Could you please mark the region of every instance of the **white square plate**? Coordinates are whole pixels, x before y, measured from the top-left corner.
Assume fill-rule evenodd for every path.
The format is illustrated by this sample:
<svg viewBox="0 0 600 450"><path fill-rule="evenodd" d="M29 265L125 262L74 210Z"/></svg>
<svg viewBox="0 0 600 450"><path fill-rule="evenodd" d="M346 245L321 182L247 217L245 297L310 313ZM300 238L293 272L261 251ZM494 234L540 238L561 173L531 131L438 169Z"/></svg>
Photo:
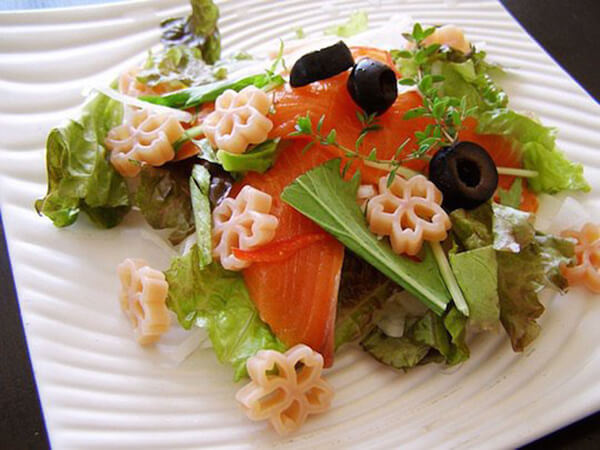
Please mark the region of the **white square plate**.
<svg viewBox="0 0 600 450"><path fill-rule="evenodd" d="M185 448L205 446L366 447L454 448L516 446L600 409L600 300L574 288L568 295L548 300L540 337L525 354L514 354L503 333L473 342L471 360L451 370L431 365L400 374L380 365L358 350L348 349L340 354L328 377L338 391L331 412L312 419L292 438L280 439L263 424L250 423L235 405L231 370L218 364L211 350L200 351L177 369L162 367L153 351L140 349L133 340L127 323L118 310L115 265L126 256L141 256L164 268L169 256L140 237L134 217L112 231L95 230L83 217L75 226L59 230L35 214L32 202L45 193L44 144L46 133L66 116L74 116L83 99L81 90L98 80L109 80L158 41L160 19L187 13L187 1L137 1L87 7L0 14L0 201L22 315L50 438L54 448ZM292 38L294 28L301 25L307 33L316 33L358 8L368 10L371 27L386 22L393 13L406 13L425 23L454 23L464 28L473 42L485 41L491 58L514 69L505 84L513 108L535 111L545 123L559 128L559 144L573 159L583 163L594 192L584 198L589 211L600 211L600 129L600 107L536 45L497 1L411 1L231 0L219 2L224 50L248 49L277 37Z"/></svg>

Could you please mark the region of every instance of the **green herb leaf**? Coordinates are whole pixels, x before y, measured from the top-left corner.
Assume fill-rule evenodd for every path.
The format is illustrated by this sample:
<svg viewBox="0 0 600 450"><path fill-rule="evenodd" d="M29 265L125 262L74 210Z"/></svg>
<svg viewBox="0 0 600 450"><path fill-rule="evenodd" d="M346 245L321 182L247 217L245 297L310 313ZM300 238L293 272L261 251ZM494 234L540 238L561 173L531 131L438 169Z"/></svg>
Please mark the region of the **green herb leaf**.
<svg viewBox="0 0 600 450"><path fill-rule="evenodd" d="M419 117L421 117L428 111L424 108L422 107L418 107L410 110L405 113L403 117L403 120L408 120ZM417 135L417 133L414 134Z"/></svg>
<svg viewBox="0 0 600 450"><path fill-rule="evenodd" d="M212 262L212 225L211 227L212 217L209 198L210 184L211 179L209 171L201 165L194 165L190 179L190 190L194 221L196 232L199 264L201 268L205 267Z"/></svg>
<svg viewBox="0 0 600 450"><path fill-rule="evenodd" d="M348 20L345 24L330 27L325 30L325 34L330 35L334 35L346 38L353 36L368 29L368 16L365 11L359 10L361 11L356 11L351 14Z"/></svg>
<svg viewBox="0 0 600 450"><path fill-rule="evenodd" d="M449 296L429 247L425 247L421 263L405 257L396 255L385 241L378 240L376 236L368 230L364 216L356 201L356 193L359 182L359 176L355 175L351 182L345 182L340 176L340 159L335 159L313 169L302 175L284 189L281 199L308 217L334 236L348 248L371 264L391 279L405 288L438 314L442 314L449 301Z"/></svg>
<svg viewBox="0 0 600 450"><path fill-rule="evenodd" d="M165 273L169 288L167 302L168 307L175 312L181 325L188 330L193 324L206 328L219 361L233 365L235 381L247 375L246 368L246 361L260 350L269 349L284 351L285 347L274 335L266 324L261 321L257 310L250 298L242 277L239 273L227 271L214 262L202 269L198 247L194 246L186 255L173 259L170 267Z"/></svg>
<svg viewBox="0 0 600 450"><path fill-rule="evenodd" d="M398 81L398 82L400 85L413 86L417 84L416 80L415 80L412 78L403 78L399 80Z"/></svg>
<svg viewBox="0 0 600 450"><path fill-rule="evenodd" d="M80 211L84 211L94 223L103 228L110 228L116 226L130 209L127 185L125 181L108 160L107 150L104 146L104 140L109 130L121 123L123 109L121 104L101 94L97 94L88 101L84 107L80 119L76 121L72 120L57 128L52 129L48 136L46 144L46 159L48 190L44 198L37 200L35 206L37 212L50 218L56 227L64 227L76 222Z"/></svg>
<svg viewBox="0 0 600 450"><path fill-rule="evenodd" d="M334 144L336 141L337 134L335 129L331 129L325 139L326 143L330 145Z"/></svg>
<svg viewBox="0 0 600 450"><path fill-rule="evenodd" d="M240 172L242 173L251 171L254 172L263 173L269 169L274 163L280 151L280 138L272 140L268 140L241 154L230 153L222 150L217 151L217 157L223 168L229 172Z"/></svg>

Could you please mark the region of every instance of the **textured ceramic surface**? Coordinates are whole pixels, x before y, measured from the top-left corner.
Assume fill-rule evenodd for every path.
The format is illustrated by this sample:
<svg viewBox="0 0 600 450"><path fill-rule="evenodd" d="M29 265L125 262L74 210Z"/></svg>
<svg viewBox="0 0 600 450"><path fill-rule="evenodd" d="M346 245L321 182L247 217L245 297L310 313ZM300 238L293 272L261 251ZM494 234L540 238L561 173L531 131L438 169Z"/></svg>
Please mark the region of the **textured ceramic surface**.
<svg viewBox="0 0 600 450"><path fill-rule="evenodd" d="M186 448L204 446L269 447L365 446L419 448L511 447L539 436L600 408L600 300L576 288L564 297L549 298L540 337L524 355L513 354L503 333L473 342L471 360L451 370L429 365L402 375L382 366L357 350L347 349L340 354L328 377L337 392L331 411L312 420L293 438L280 439L263 424L250 423L235 405L231 370L218 364L211 350L200 351L177 369L162 366L153 350L141 350L134 341L127 322L118 309L115 265L127 256L143 257L164 269L169 255L142 237L134 217L112 231L99 231L82 219L73 227L59 230L33 212L33 200L45 193L44 142L47 131L75 111L82 102L81 89L100 80L109 80L159 40L158 21L188 11L185 1L163 0L129 2L72 9L0 14L0 201L22 314L50 437L55 448ZM572 158L584 163L594 192L584 199L589 211L600 211L600 129L600 107L529 38L502 7L494 1L311 1L230 0L221 2L223 43L225 50L246 49L279 36L292 38L294 28L301 25L307 33L317 32L361 6L369 11L371 26L385 22L394 13L408 13L421 22L462 25L474 41L485 41L490 57L514 69L505 83L513 108L536 111L545 123L560 128L559 144Z"/></svg>

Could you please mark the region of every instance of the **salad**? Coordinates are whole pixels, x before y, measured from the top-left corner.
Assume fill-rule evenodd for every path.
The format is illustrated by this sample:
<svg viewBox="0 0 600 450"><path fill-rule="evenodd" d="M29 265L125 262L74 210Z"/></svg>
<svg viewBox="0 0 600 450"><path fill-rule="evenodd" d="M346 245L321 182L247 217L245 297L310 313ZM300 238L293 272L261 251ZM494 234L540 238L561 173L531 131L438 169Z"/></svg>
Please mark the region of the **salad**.
<svg viewBox="0 0 600 450"><path fill-rule="evenodd" d="M504 329L515 352L521 352L540 335L537 320L545 310L538 296L545 287L563 292L577 283L600 293L600 227L591 223L553 235L534 226L540 196L569 191L590 191L581 165L571 161L555 146L555 132L529 114L510 110L508 97L496 81L504 73L455 26L428 27L417 23L403 33L405 45L394 49L346 45L347 37L366 28L367 15L356 12L347 24L328 31L343 39L314 49L301 35L291 49L284 42L268 61L243 52L222 57L217 8L210 0L191 0L192 15L162 22L161 46L149 50L146 60L122 73L110 86L95 86L78 119L51 130L47 142L48 193L34 205L59 228L72 225L83 211L99 228L117 227L127 214L141 214L152 228L160 231L176 254L165 272L132 255L117 267L122 287L119 298L140 345L159 345L174 329L186 337L186 355L200 345L209 345L220 362L231 366L234 381L245 381L235 398L251 420L268 420L280 435L295 431L311 415L327 410L335 393L323 370L333 365L338 349L355 344L382 364L404 371L428 363L456 366L469 358L469 343L484 333Z"/></svg>

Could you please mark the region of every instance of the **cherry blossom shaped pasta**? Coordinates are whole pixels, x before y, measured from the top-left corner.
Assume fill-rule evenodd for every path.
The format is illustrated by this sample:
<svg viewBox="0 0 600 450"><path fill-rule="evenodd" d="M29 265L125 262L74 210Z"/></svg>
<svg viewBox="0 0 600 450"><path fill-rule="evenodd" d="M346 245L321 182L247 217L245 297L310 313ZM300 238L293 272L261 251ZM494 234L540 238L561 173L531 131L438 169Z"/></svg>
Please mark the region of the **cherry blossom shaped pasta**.
<svg viewBox="0 0 600 450"><path fill-rule="evenodd" d="M592 223L586 223L580 231L572 230L565 230L560 234L564 237L574 238L577 242L575 248L576 264L570 267L565 265L561 266L561 270L571 286L581 284L594 293L600 293L600 226Z"/></svg>
<svg viewBox="0 0 600 450"><path fill-rule="evenodd" d="M235 199L226 197L213 211L213 237L214 247L213 254L225 269L237 271L249 266L251 262L240 260L234 256L232 249L237 248L247 250L264 245L273 239L279 222L277 218L270 214L273 199L270 195L251 186L247 185L240 192Z"/></svg>
<svg viewBox="0 0 600 450"><path fill-rule="evenodd" d="M418 175L407 180L397 175L388 189L387 184L387 177L382 177L379 182L379 194L371 198L367 205L367 220L371 231L381 236L389 236L392 249L399 254L416 255L421 249L424 241L438 242L444 240L451 225L449 217L441 207L442 194L433 184L422 175Z"/></svg>
<svg viewBox="0 0 600 450"><path fill-rule="evenodd" d="M136 176L140 171L143 163L155 166L159 166L173 159L175 155L174 149L172 144L183 135L184 129L176 118L170 115L137 108L128 108L126 112L123 124L110 130L105 140L105 144L111 151L110 161L121 175L128 177Z"/></svg>
<svg viewBox="0 0 600 450"><path fill-rule="evenodd" d="M203 123L203 130L213 147L232 153L240 154L244 152L250 144L258 144L264 142L273 126L272 121L268 119L267 115L272 103L271 99L264 91L253 86L249 86L238 92L227 90L216 99L214 111L206 117Z"/></svg>
<svg viewBox="0 0 600 450"><path fill-rule="evenodd" d="M251 382L237 392L236 399L248 417L253 421L268 420L280 435L286 435L298 429L306 420L309 415L324 412L329 408L334 394L333 388L321 375L324 361L322 355L303 344L298 344L283 354L274 350L261 350L253 357L248 360L247 367Z"/></svg>
<svg viewBox="0 0 600 450"><path fill-rule="evenodd" d="M150 267L144 260L127 258L117 268L118 273L121 284L121 289L119 298L121 307L133 326L136 339L139 344L144 345L150 344L158 340L162 334L169 330L170 320L166 303L168 284L163 273Z"/></svg>
<svg viewBox="0 0 600 450"><path fill-rule="evenodd" d="M119 75L118 85L118 89L120 93L133 97L139 97L145 95L156 95L160 93L151 87L144 84L137 80L137 75L140 68L132 67Z"/></svg>

